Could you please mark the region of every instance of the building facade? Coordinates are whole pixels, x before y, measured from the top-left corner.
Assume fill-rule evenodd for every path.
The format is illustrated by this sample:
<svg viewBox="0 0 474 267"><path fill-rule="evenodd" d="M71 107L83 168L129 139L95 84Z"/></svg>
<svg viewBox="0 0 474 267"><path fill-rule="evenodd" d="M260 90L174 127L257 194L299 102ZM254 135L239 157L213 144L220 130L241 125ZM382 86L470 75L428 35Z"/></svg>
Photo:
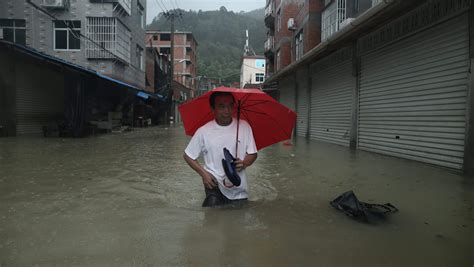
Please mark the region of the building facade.
<svg viewBox="0 0 474 267"><path fill-rule="evenodd" d="M24 0L20 1L8 0L0 0L0 38L33 48L44 53L55 56L78 65L98 71L102 74L138 87L145 89L145 32L146 0L112 0L108 1L94 0L81 1L77 0Z"/></svg>
<svg viewBox="0 0 474 267"><path fill-rule="evenodd" d="M241 65L240 84L240 88L244 88L246 84L260 84L264 82L265 78L265 57L261 56L243 56L242 59Z"/></svg>
<svg viewBox="0 0 474 267"><path fill-rule="evenodd" d="M197 42L191 32L174 32L174 72L173 76L174 80L189 88L194 92L197 90L198 83L196 75L197 75L197 55L196 57ZM148 47L156 47L160 53L169 55L171 51L171 31L155 31L149 30L146 34L146 43Z"/></svg>
<svg viewBox="0 0 474 267"><path fill-rule="evenodd" d="M321 42L309 50L303 49L303 55L287 66L276 71L265 84L277 84L279 100L298 113L296 135L304 138L346 146L352 149L368 151L422 162L453 169L474 173L474 96L472 66L474 53L473 38L473 9L469 0L375 1L328 0L315 2L323 5L321 16Z"/></svg>

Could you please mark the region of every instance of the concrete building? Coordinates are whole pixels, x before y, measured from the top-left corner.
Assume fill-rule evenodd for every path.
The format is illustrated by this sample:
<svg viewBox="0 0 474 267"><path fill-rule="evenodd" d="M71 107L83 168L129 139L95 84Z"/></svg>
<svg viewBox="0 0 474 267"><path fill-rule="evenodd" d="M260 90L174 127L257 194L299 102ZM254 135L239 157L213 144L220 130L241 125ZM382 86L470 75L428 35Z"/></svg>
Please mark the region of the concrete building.
<svg viewBox="0 0 474 267"><path fill-rule="evenodd" d="M246 84L260 84L264 82L265 78L265 57L261 56L243 56L241 62L240 84L240 88L244 88Z"/></svg>
<svg viewBox="0 0 474 267"><path fill-rule="evenodd" d="M44 0L0 0L0 39L10 41L31 47L47 54L55 56L78 65L98 71L102 74L127 83L143 89L145 88L145 64L144 60L145 42L146 0L140 0ZM43 13L41 9L50 14Z"/></svg>
<svg viewBox="0 0 474 267"><path fill-rule="evenodd" d="M473 28L474 18L472 4L470 0L379 1L327 0L323 1L309 1L309 11L313 2L322 6L320 24L321 42L312 48L303 48L302 56L297 54L297 29L292 33L293 51L279 58L292 58L291 54L297 55L292 63L278 65L271 76L266 80L265 85L277 87L279 100L298 113L296 135L317 141L333 143L357 150L363 150L432 164L474 174L474 96L472 67L474 51ZM284 1L268 0L267 9L285 6ZM299 2L303 8L307 1L288 1L290 7ZM318 28L318 20L313 20L313 29ZM278 18L274 18L274 27L276 32ZM276 13L285 14L285 10L277 9Z"/></svg>
<svg viewBox="0 0 474 267"><path fill-rule="evenodd" d="M187 96L193 98L198 84L196 76L197 74L197 60L196 51L198 44L191 32L174 32L174 80L191 89L191 96ZM150 30L146 32L146 43L148 47L154 47L158 49L160 53L168 55L170 54L171 44L171 31L158 31Z"/></svg>

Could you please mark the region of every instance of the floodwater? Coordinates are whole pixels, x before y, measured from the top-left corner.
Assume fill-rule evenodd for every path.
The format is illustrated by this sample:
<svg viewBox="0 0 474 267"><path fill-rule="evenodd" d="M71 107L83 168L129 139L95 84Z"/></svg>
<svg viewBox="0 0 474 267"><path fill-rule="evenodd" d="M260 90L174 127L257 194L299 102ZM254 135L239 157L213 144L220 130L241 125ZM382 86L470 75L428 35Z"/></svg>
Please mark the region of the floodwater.
<svg viewBox="0 0 474 267"><path fill-rule="evenodd" d="M188 140L180 126L173 128L153 127L120 134L109 134L80 139L42 138L0 138L0 266L279 266L473 266L473 229L474 225L473 208L474 178L463 176L453 171L405 160L364 152L352 153L345 147L298 139L291 145L278 144L261 151L255 164L249 168L250 200L246 205L204 209L200 206L204 196L201 179L183 161L182 152ZM383 224L369 225L355 221L332 208L328 202L347 190L353 190L361 201L376 203L390 202L401 210Z"/></svg>

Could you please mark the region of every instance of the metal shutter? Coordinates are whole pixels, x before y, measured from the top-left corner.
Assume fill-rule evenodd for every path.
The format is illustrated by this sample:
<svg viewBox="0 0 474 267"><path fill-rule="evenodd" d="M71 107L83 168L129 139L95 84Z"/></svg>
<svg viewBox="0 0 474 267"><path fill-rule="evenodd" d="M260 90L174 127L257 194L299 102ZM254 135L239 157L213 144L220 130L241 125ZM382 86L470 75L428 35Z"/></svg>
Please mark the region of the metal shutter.
<svg viewBox="0 0 474 267"><path fill-rule="evenodd" d="M359 104L358 149L365 150L415 160L457 169L462 169L464 150L465 128L465 118L467 95L468 47L468 19L466 14L422 32L370 54L361 57L361 74Z"/></svg>
<svg viewBox="0 0 474 267"><path fill-rule="evenodd" d="M352 75L352 66L350 58L350 53L345 60L339 63L328 65L328 67L318 70L316 65L316 69L312 75L311 101L310 138L313 139L337 144L349 147L351 124L352 91L354 84L354 78ZM323 62L316 64L325 64Z"/></svg>
<svg viewBox="0 0 474 267"><path fill-rule="evenodd" d="M26 64L18 64L16 68L22 67L16 71L16 119L17 135L34 134L42 134L42 126L60 119L63 112L63 79L56 73L50 70L44 69Z"/></svg>
<svg viewBox="0 0 474 267"><path fill-rule="evenodd" d="M283 78L278 84L278 89L280 93L280 100L279 102L291 109L295 111L295 102L296 104L295 97L295 85L294 78L291 76Z"/></svg>
<svg viewBox="0 0 474 267"><path fill-rule="evenodd" d="M306 137L308 129L309 98L308 87L308 73L307 69L297 71L296 82L297 80L297 92L296 111L298 115L297 123L296 128L296 135L299 136Z"/></svg>

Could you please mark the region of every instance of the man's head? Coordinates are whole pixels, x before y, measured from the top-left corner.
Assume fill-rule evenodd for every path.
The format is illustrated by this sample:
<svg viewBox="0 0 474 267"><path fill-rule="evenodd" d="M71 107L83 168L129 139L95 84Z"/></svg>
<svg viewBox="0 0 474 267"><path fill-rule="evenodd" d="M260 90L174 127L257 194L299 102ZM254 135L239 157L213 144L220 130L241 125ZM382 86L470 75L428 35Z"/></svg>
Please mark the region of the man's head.
<svg viewBox="0 0 474 267"><path fill-rule="evenodd" d="M235 100L232 94L228 92L213 92L210 97L210 106L214 113L215 118L217 123L224 126L229 125L232 121L232 116Z"/></svg>

